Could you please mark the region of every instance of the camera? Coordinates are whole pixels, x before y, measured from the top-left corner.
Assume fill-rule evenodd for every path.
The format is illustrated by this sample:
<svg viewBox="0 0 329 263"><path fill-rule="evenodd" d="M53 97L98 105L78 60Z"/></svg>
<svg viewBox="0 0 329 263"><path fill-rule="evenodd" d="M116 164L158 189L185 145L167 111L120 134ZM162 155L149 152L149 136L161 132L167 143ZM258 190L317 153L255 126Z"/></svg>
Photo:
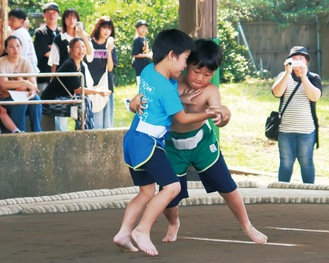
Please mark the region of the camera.
<svg viewBox="0 0 329 263"><path fill-rule="evenodd" d="M303 62L299 61L293 60L290 58L291 59L287 59L284 64L287 65L291 65L293 67L299 67L303 65Z"/></svg>

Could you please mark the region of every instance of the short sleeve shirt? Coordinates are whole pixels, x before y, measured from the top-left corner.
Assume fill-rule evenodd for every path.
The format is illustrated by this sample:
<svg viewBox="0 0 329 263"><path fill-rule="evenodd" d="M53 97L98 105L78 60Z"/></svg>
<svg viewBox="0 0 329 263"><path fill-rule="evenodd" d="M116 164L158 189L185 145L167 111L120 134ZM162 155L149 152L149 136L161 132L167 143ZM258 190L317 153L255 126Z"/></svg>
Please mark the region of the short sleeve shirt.
<svg viewBox="0 0 329 263"><path fill-rule="evenodd" d="M30 61L23 57L20 58L19 64L15 69L11 62L8 60L8 56L5 56L0 58L0 73L4 74L5 73L9 74L16 73L34 73L34 70L30 62ZM11 97L10 96L9 92L5 90L0 88L2 96L0 97L5 98Z"/></svg>
<svg viewBox="0 0 329 263"><path fill-rule="evenodd" d="M143 94L143 100L147 100L147 107L141 117L142 120L150 124L168 127L171 125L173 115L183 110L183 107L179 97L177 86L177 82L173 79L168 79L156 71L154 67L154 63L151 63L144 69L141 75L141 81L139 91L139 93Z"/></svg>

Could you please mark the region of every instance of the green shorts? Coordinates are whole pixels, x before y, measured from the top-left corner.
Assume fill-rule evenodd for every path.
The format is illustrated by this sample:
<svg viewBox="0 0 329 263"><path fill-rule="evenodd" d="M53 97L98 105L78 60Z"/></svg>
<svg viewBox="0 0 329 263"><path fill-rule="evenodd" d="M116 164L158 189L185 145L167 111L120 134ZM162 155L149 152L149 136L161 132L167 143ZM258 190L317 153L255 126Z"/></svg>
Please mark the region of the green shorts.
<svg viewBox="0 0 329 263"><path fill-rule="evenodd" d="M188 167L192 165L198 173L202 172L206 170L210 167L218 160L220 153L217 139L213 130L207 125L209 124L204 124L200 129L185 133L180 133L170 132L168 137L166 138L165 149L167 153L169 159L175 171L178 176L182 176L186 175ZM174 142L178 140L184 144L184 140L186 140L189 149L182 149L181 147L177 150L177 143ZM195 146L192 150L191 148Z"/></svg>

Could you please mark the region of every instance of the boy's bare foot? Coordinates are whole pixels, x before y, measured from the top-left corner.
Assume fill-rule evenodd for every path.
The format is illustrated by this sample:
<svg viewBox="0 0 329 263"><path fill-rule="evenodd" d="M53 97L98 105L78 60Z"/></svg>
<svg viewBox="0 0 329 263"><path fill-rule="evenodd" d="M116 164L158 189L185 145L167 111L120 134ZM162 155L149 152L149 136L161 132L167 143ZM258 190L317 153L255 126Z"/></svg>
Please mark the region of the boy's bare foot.
<svg viewBox="0 0 329 263"><path fill-rule="evenodd" d="M169 224L167 230L166 236L161 240L164 242L174 242L178 239L177 238L178 231L180 227L180 221L178 220L179 221L175 224Z"/></svg>
<svg viewBox="0 0 329 263"><path fill-rule="evenodd" d="M260 232L255 228L251 225L250 224L249 229L245 230L243 230L246 235L253 241L258 244L263 244L267 243L268 237L262 233Z"/></svg>
<svg viewBox="0 0 329 263"><path fill-rule="evenodd" d="M129 236L120 235L120 233L119 233L113 238L113 242L119 247L121 251L126 252L137 252L138 250L132 243Z"/></svg>
<svg viewBox="0 0 329 263"><path fill-rule="evenodd" d="M152 242L149 235L139 232L135 229L134 229L131 234L132 237L138 246L140 250L147 254L151 256L155 256L158 255L158 252L156 248Z"/></svg>

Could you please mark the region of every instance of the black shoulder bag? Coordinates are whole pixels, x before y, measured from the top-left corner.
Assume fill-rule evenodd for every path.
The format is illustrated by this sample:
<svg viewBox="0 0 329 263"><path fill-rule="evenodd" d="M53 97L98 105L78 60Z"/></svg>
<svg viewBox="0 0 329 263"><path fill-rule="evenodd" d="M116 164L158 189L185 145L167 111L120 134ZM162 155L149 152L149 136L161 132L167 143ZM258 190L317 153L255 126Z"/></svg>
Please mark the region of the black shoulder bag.
<svg viewBox="0 0 329 263"><path fill-rule="evenodd" d="M281 122L282 116L292 98L296 92L298 88L301 84L301 82L299 82L289 97L286 104L285 104L284 108L280 111L280 109L282 105L282 100L280 101L279 112L275 111L272 111L269 117L268 116L266 122L265 127L265 136L270 140L277 141L279 130L279 129Z"/></svg>

